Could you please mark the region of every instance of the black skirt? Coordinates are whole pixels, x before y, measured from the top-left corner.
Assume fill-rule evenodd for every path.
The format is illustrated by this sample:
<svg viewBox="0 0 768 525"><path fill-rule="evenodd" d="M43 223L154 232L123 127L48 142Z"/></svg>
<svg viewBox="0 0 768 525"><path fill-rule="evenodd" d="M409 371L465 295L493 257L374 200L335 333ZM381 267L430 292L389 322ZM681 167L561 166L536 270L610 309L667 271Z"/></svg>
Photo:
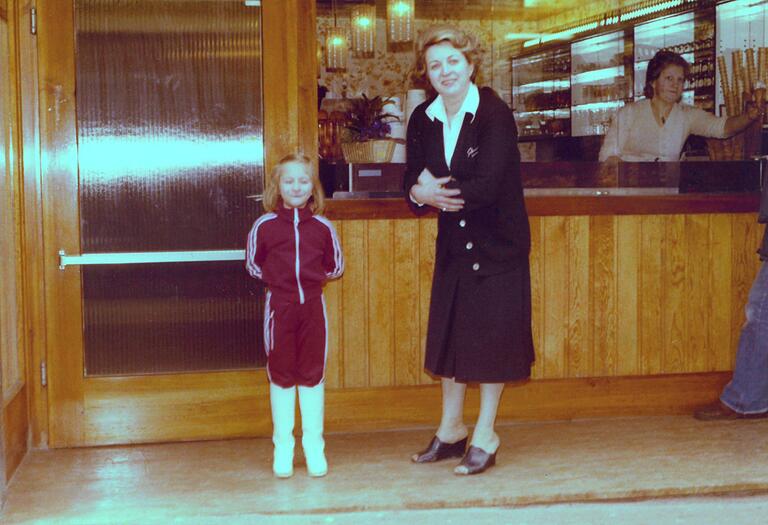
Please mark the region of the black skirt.
<svg viewBox="0 0 768 525"><path fill-rule="evenodd" d="M455 379L457 382L504 383L528 378L534 361L534 352L531 328L531 297L529 264L527 258L521 258L518 265L508 272L480 277L471 271L471 264L466 259L452 259L444 268L436 267L433 282L427 338L425 368L434 375Z"/></svg>

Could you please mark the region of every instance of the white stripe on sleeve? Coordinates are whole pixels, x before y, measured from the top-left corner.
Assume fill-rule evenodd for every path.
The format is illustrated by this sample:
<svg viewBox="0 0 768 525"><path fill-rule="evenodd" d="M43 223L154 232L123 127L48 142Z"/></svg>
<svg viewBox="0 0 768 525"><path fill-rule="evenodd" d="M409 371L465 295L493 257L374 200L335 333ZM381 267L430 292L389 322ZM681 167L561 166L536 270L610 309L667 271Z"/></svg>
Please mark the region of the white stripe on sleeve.
<svg viewBox="0 0 768 525"><path fill-rule="evenodd" d="M319 215L313 217L327 227L331 236L334 253L334 267L331 271L326 273L327 278L332 279L340 277L344 270L344 260L339 239L335 230L331 222L323 216Z"/></svg>
<svg viewBox="0 0 768 525"><path fill-rule="evenodd" d="M255 263L259 230L262 224L277 217L276 213L267 213L258 218L254 223L249 233L248 237L246 253L246 268L250 275L261 280L262 276L262 268Z"/></svg>

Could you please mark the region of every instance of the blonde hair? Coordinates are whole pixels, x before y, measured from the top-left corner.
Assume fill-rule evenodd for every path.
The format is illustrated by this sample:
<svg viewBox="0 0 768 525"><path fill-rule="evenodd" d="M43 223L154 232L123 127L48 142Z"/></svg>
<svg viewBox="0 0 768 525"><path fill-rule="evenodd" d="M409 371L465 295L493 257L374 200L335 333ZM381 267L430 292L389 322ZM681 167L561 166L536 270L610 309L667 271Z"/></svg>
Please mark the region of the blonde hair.
<svg viewBox="0 0 768 525"><path fill-rule="evenodd" d="M433 90L428 78L426 59L426 51L432 46L446 41L463 54L469 64L473 66L473 72L470 80L475 81L482 63L482 49L477 40L473 35L451 25L437 25L427 28L421 37L416 48L413 75L414 79Z"/></svg>
<svg viewBox="0 0 768 525"><path fill-rule="evenodd" d="M272 170L266 182L263 197L263 207L267 212L271 212L277 209L282 200L279 189L280 185L280 179L287 164L294 163L302 165L305 171L310 178L312 183L312 193L308 203L313 213L318 214L322 214L325 208L324 196L324 192L317 172L313 169L311 161L307 156L299 153L295 153L283 157Z"/></svg>

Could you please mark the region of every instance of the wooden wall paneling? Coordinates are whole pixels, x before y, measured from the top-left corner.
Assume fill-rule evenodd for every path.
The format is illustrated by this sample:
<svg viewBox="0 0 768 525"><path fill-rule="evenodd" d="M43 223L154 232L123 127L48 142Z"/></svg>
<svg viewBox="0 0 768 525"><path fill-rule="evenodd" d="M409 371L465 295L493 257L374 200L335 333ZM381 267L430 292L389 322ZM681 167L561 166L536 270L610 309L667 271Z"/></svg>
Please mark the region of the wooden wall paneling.
<svg viewBox="0 0 768 525"><path fill-rule="evenodd" d="M3 68L5 73L0 97L4 97L3 132L7 141L7 155L4 159L5 172L0 174L3 179L3 209L9 222L6 229L1 232L4 258L4 283L0 287L4 289L6 306L0 331L4 355L0 367L0 405L2 412L0 446L3 456L0 462L4 469L0 489L1 496L6 482L10 480L26 454L29 442L28 391L27 383L26 350L28 344L24 288L24 221L23 216L22 137L21 74L19 22L15 15L16 2L4 2L0 4L3 8L2 55L7 61Z"/></svg>
<svg viewBox="0 0 768 525"><path fill-rule="evenodd" d="M636 377L578 378L532 381L507 386L498 413L498 421L544 420L635 415L653 415L690 414L694 407L715 400L730 377L730 372L713 373L664 375ZM329 391L326 396L326 427L329 432L358 432L434 425L439 413L441 393L440 384L427 385L369 388ZM479 389L473 386L467 389L465 416L469 421L477 416L479 401Z"/></svg>
<svg viewBox="0 0 768 525"><path fill-rule="evenodd" d="M750 266L750 260L757 257L752 255L750 248L758 249L752 242L753 235L751 231L754 220L750 221L740 217L732 223L732 259L733 263L732 270L731 299L731 335L734 345L738 345L738 339L745 320L745 307L753 280L753 276ZM730 369L735 362L735 350L731 354Z"/></svg>
<svg viewBox="0 0 768 525"><path fill-rule="evenodd" d="M419 278L419 294L420 298L419 311L420 326L419 330L420 350L419 361L421 369L420 380L421 384L431 384L436 380L424 371L423 367L425 358L426 338L429 314L429 304L435 260L435 243L437 235L437 219L419 219L419 264L418 268Z"/></svg>
<svg viewBox="0 0 768 525"><path fill-rule="evenodd" d="M341 309L342 303L342 290L343 284L341 279L337 279L326 284L324 292L328 325L328 352L326 360L325 383L328 388L339 388L342 384L343 352L341 335L343 318Z"/></svg>
<svg viewBox="0 0 768 525"><path fill-rule="evenodd" d="M710 215L709 256L711 265L708 282L711 297L710 308L710 316L709 351L707 355L706 371L719 371L728 370L730 366L730 356L735 346L731 336L732 297L730 291L732 284L732 238L731 233L732 223L737 217L730 214Z"/></svg>
<svg viewBox="0 0 768 525"><path fill-rule="evenodd" d="M567 246L568 276L567 280L568 300L566 358L566 377L586 377L594 375L593 370L592 345L592 330L590 312L591 287L590 282L590 218L586 216L575 216L567 219Z"/></svg>
<svg viewBox="0 0 768 525"><path fill-rule="evenodd" d="M686 215L684 225L686 246L685 277L686 299L680 310L685 314L686 327L684 343L682 347L684 368L685 372L702 372L708 370L709 353L711 352L710 333L712 326L711 320L712 292L710 286L712 271L712 247L710 241L710 215Z"/></svg>
<svg viewBox="0 0 768 525"><path fill-rule="evenodd" d="M601 216L590 218L590 281L591 286L589 316L588 320L593 327L592 345L593 349L593 364L591 376L615 376L620 367L620 361L628 356L619 353L617 338L617 290L618 284L625 276L617 274L617 252L616 231L617 217Z"/></svg>
<svg viewBox="0 0 768 525"><path fill-rule="evenodd" d="M55 446L70 446L80 444L84 435L81 420L84 393L81 379L83 371L82 340L82 316L79 309L72 309L71 305L79 304L81 291L80 272L75 268L60 271L56 263L58 250L63 249L70 253L80 253L78 227L77 148L76 144L75 95L74 21L72 0L37 0L39 32L37 37L40 81L40 138L42 154L43 192L46 298L47 338L56 341L60 351L52 352L48 357L48 393L52 408L49 417L50 445Z"/></svg>
<svg viewBox="0 0 768 525"><path fill-rule="evenodd" d="M318 58L316 36L317 32L316 21L316 0L296 0L298 9L297 23L298 37L297 51L298 85L299 109L298 113L299 147L316 164L319 143L318 134L318 119L317 62Z"/></svg>
<svg viewBox="0 0 768 525"><path fill-rule="evenodd" d="M663 255L662 280L663 284L662 293L663 300L662 315L663 324L662 373L684 372L686 364L684 358L687 331L686 314L688 297L686 287L686 260L685 216L677 215L665 216L665 240L662 247Z"/></svg>
<svg viewBox="0 0 768 525"><path fill-rule="evenodd" d="M316 165L317 137L317 89L316 84L317 58L314 45L315 33L315 2L311 0L285 0L280 2L272 1L262 2L262 36L263 48L270 51L262 53L263 87L265 168L267 173L280 158L297 150L302 151L310 157Z"/></svg>
<svg viewBox="0 0 768 525"><path fill-rule="evenodd" d="M611 371L615 375L639 375L641 370L640 361L640 322L641 318L640 305L641 287L640 277L643 271L640 267L641 232L641 221L639 216L620 216L615 218L615 239L616 245L614 303L616 309L615 324L617 332L616 337L617 367Z"/></svg>
<svg viewBox="0 0 768 525"><path fill-rule="evenodd" d="M26 382L26 346L27 340L25 326L25 303L23 283L23 210L22 206L23 197L21 152L22 148L21 135L21 106L20 101L21 95L19 53L19 36L20 28L17 20L10 16L15 4L9 1L7 5L9 11L9 40L8 44L10 55L10 128L11 176L14 226L13 230L14 242L14 252L12 257L16 295L17 313L16 332L17 336L16 359L17 366L15 380L18 388Z"/></svg>
<svg viewBox="0 0 768 525"><path fill-rule="evenodd" d="M544 278L542 292L544 311L543 325L544 335L544 343L540 351L543 378L553 379L566 377L567 371L566 352L568 341L569 289L568 231L567 217L547 217L542 219L543 273Z"/></svg>
<svg viewBox="0 0 768 525"><path fill-rule="evenodd" d="M531 279L532 334L536 359L531 371L531 378L540 379L543 375L543 360L542 353L544 346L544 335L543 322L545 314L543 298L543 273L544 269L543 260L542 225L542 219L538 217L529 217L531 236L531 251L529 256Z"/></svg>
<svg viewBox="0 0 768 525"><path fill-rule="evenodd" d="M639 302L640 374L645 375L657 374L662 372L662 354L664 346L664 336L662 314L663 310L662 301L664 287L663 276L667 270L662 256L664 237L664 216L641 216L640 221L640 257L638 261L640 277L640 298Z"/></svg>
<svg viewBox="0 0 768 525"><path fill-rule="evenodd" d="M4 452L5 476L4 480L9 481L27 453L28 445L28 430L29 426L28 415L28 399L26 386L22 386L13 396L2 403L2 423L1 427L3 434L1 442L4 446Z"/></svg>
<svg viewBox="0 0 768 525"><path fill-rule="evenodd" d="M368 320L367 324L369 367L369 380L367 384L371 386L390 386L394 384L395 371L394 364L394 317L400 313L395 308L394 269L394 237L392 220L373 220L367 222L368 248L368 278L369 282L368 303Z"/></svg>
<svg viewBox="0 0 768 525"><path fill-rule="evenodd" d="M394 220L394 247L393 251L394 267L394 348L395 385L417 385L423 368L420 349L421 343L419 331L420 322L419 295L420 286L419 261L419 220Z"/></svg>
<svg viewBox="0 0 768 525"><path fill-rule="evenodd" d="M48 434L48 406L47 389L43 387L40 377L41 364L46 358L47 333L45 311L45 268L46 254L43 243L42 198L42 181L40 169L39 104L39 93L37 47L36 37L22 29L18 34L19 48L20 122L22 177L22 212L23 288L26 328L25 332L27 355L27 394L29 402L30 444L34 449L47 446ZM20 28L30 28L31 9L35 0L18 0L15 17Z"/></svg>
<svg viewBox="0 0 768 525"><path fill-rule="evenodd" d="M16 184L14 179L17 174L14 164L16 154L13 143L14 137L13 123L15 119L14 102L12 96L13 60L9 43L11 32L6 18L1 18L0 23L0 219L0 252L3 256L0 267L0 401L4 394L8 396L17 388L21 373L18 360L18 343L20 308L16 267L18 238L15 196L17 192Z"/></svg>
<svg viewBox="0 0 768 525"><path fill-rule="evenodd" d="M345 270L342 291L342 310L344 319L342 324L343 370L343 387L361 387L368 386L369 376L368 335L368 269L367 222L360 220L342 221L341 228L343 232L345 260Z"/></svg>

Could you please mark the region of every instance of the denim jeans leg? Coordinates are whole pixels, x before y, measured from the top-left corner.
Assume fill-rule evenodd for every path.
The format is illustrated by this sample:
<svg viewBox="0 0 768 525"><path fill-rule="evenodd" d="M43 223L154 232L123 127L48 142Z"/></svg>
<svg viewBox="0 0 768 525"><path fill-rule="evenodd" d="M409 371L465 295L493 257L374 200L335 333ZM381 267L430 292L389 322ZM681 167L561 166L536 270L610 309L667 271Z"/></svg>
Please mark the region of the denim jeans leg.
<svg viewBox="0 0 768 525"><path fill-rule="evenodd" d="M755 414L768 411L768 265L763 263L751 288L746 309L746 321L741 331L733 376L721 395L721 401L735 411L745 414Z"/></svg>

